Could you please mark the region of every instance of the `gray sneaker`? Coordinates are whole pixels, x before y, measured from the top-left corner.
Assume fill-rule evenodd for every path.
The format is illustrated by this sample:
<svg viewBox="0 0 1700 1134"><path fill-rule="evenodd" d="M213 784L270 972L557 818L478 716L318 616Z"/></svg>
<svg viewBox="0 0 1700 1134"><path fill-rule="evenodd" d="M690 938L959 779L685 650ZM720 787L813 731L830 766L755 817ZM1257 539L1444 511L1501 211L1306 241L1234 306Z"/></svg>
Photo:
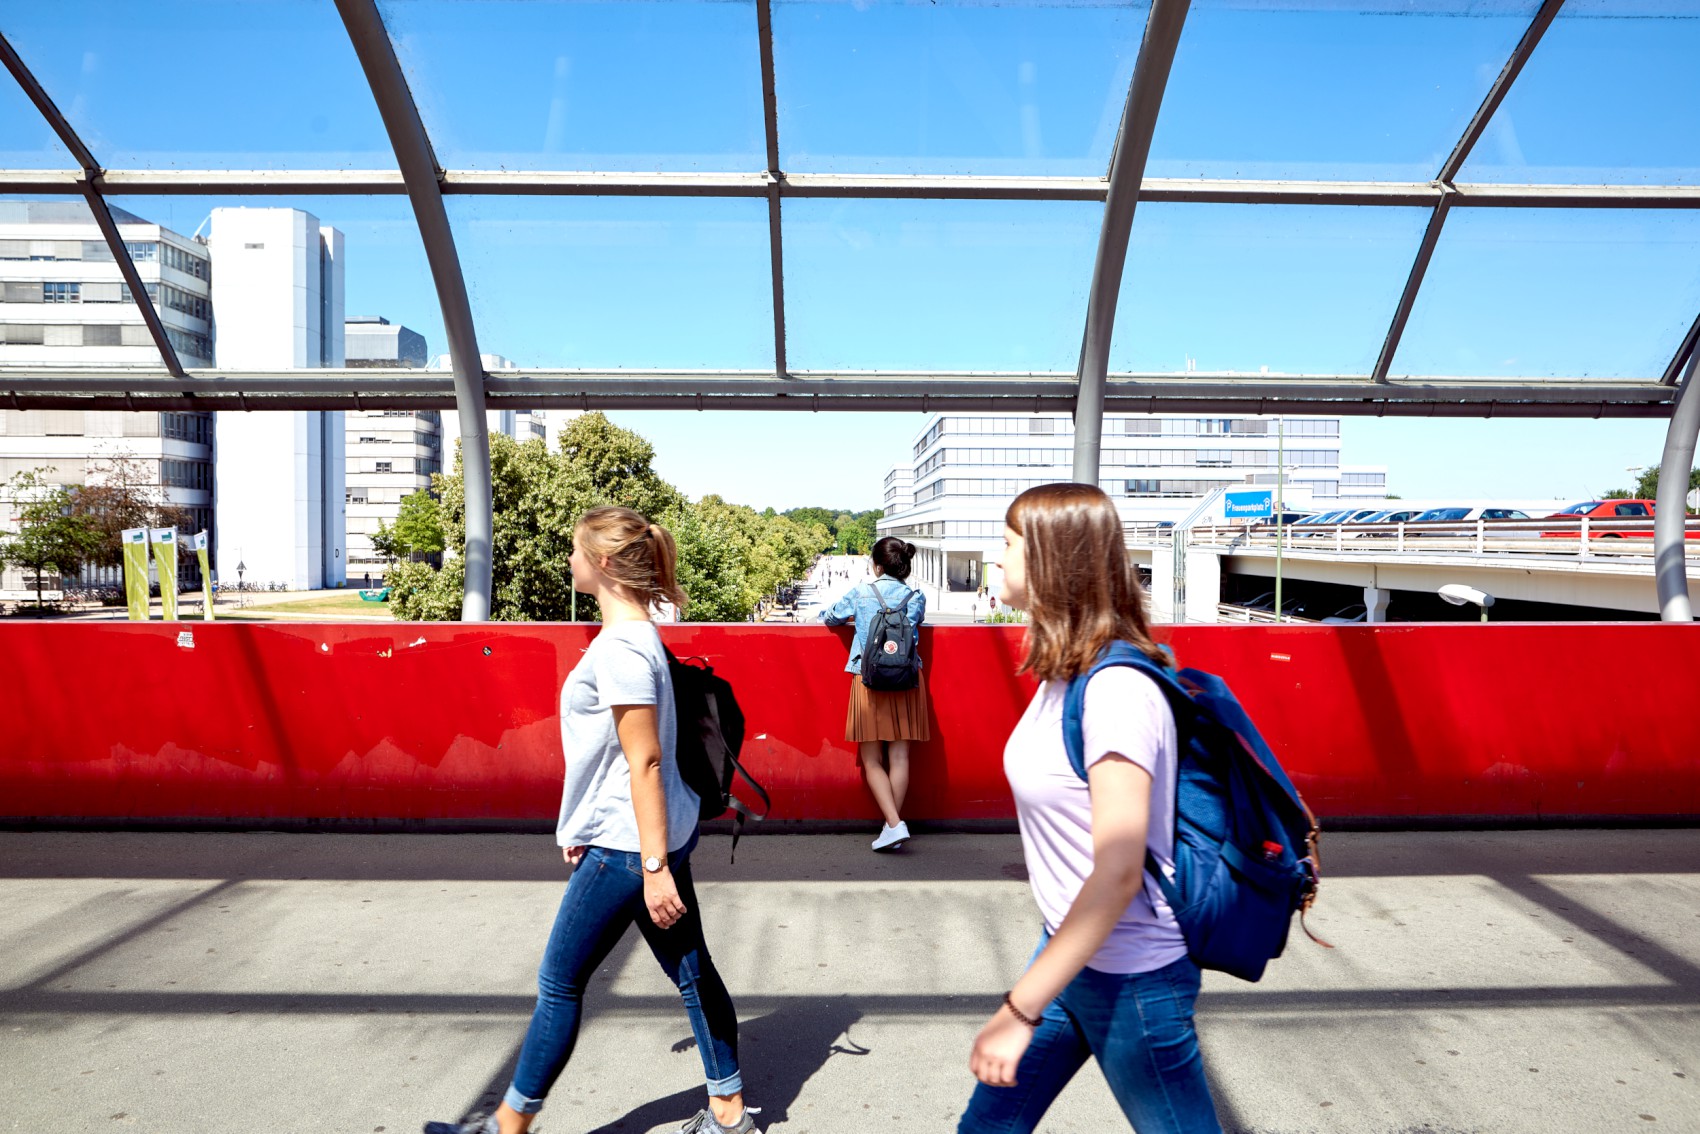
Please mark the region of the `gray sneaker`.
<svg viewBox="0 0 1700 1134"><path fill-rule="evenodd" d="M679 1130L678 1134L755 1134L756 1128L753 1115L759 1113L759 1108L746 1107L738 1122L731 1126L723 1126L714 1117L712 1111L705 1109L699 1112Z"/></svg>

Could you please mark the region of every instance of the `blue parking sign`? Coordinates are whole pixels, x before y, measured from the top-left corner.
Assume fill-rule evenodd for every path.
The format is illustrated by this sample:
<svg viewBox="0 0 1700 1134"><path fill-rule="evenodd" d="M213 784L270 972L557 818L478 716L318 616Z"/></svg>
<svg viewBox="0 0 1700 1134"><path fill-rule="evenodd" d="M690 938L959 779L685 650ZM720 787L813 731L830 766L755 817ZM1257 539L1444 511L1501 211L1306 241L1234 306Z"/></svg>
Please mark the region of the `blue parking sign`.
<svg viewBox="0 0 1700 1134"><path fill-rule="evenodd" d="M1273 515L1273 491L1269 489L1245 491L1232 491L1225 494L1225 514L1227 518L1238 518L1255 519L1268 518Z"/></svg>

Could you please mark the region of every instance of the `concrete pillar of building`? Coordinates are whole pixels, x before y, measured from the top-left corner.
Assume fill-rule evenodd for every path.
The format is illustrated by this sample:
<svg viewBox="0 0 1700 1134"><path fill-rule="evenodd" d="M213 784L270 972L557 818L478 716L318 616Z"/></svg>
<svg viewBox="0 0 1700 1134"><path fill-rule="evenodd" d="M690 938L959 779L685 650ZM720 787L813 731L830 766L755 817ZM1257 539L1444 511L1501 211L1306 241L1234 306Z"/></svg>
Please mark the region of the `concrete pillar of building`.
<svg viewBox="0 0 1700 1134"><path fill-rule="evenodd" d="M1158 545L1153 555L1149 596L1151 619L1156 622L1171 623L1178 621L1177 613L1174 608L1174 570L1173 557L1169 547Z"/></svg>
<svg viewBox="0 0 1700 1134"><path fill-rule="evenodd" d="M1213 550L1188 548L1185 553L1185 579L1186 583L1184 621L1196 623L1214 623L1218 621L1218 606L1221 600L1221 557Z"/></svg>
<svg viewBox="0 0 1700 1134"><path fill-rule="evenodd" d="M1365 607L1367 612L1365 622L1382 623L1386 621L1386 614L1391 596L1391 589L1369 586L1363 589Z"/></svg>

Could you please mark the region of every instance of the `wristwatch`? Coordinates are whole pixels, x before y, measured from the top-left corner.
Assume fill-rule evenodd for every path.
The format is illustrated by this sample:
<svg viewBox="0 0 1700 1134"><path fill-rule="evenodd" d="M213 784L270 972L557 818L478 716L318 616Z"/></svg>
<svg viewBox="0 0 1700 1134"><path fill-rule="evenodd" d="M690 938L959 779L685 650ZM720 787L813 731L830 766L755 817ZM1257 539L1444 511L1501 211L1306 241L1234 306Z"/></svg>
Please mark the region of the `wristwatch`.
<svg viewBox="0 0 1700 1134"><path fill-rule="evenodd" d="M664 864L664 860L655 856L649 856L643 860L643 867L646 872L651 873L658 873L662 868Z"/></svg>

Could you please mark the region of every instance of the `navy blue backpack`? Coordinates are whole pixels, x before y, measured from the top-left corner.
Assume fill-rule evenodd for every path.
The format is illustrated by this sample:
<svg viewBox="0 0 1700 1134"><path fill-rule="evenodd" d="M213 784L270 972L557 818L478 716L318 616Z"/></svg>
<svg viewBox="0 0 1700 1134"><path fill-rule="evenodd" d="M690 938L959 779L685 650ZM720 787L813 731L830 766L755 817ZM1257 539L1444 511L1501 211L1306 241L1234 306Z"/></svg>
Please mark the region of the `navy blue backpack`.
<svg viewBox="0 0 1700 1134"><path fill-rule="evenodd" d="M1070 681L1065 700L1063 722L1065 747L1073 770L1085 780L1083 718L1087 682L1091 676L1110 666L1128 666L1148 675L1160 686L1175 717L1179 752L1175 807L1174 879L1167 878L1148 848L1144 868L1156 881L1178 921L1192 959L1202 968L1221 970L1251 982L1260 979L1269 960L1283 953L1295 909L1302 916L1314 900L1318 882L1317 827L1311 812L1227 685L1217 676L1193 669L1173 670L1158 664L1129 642L1117 642L1108 647L1087 673Z"/></svg>

